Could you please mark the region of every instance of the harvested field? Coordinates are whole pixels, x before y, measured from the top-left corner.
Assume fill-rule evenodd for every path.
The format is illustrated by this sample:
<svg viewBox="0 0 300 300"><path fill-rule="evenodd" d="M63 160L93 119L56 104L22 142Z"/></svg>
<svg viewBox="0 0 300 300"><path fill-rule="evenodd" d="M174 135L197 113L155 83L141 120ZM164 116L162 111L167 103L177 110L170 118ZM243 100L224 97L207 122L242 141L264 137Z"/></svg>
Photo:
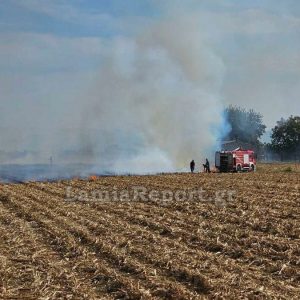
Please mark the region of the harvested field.
<svg viewBox="0 0 300 300"><path fill-rule="evenodd" d="M298 166L260 165L257 173L241 174L172 174L149 176L92 177L88 180L75 180L52 182L30 182L22 184L0 184L0 299L247 299L300 299L300 174ZM202 188L202 198L190 198L191 193ZM142 187L148 201L138 197L133 201Z"/></svg>

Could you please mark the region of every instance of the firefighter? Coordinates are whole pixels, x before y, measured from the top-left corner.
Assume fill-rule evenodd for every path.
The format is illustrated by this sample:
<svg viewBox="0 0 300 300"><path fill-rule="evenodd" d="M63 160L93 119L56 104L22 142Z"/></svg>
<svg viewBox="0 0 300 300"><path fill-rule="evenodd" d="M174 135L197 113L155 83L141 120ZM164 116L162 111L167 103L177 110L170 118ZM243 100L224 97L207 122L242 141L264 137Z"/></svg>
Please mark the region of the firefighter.
<svg viewBox="0 0 300 300"><path fill-rule="evenodd" d="M190 163L190 167L191 173L194 173L195 165L195 163L193 159Z"/></svg>
<svg viewBox="0 0 300 300"><path fill-rule="evenodd" d="M204 170L206 173L210 173L210 164L207 158L206 159L206 163L202 166L204 166Z"/></svg>

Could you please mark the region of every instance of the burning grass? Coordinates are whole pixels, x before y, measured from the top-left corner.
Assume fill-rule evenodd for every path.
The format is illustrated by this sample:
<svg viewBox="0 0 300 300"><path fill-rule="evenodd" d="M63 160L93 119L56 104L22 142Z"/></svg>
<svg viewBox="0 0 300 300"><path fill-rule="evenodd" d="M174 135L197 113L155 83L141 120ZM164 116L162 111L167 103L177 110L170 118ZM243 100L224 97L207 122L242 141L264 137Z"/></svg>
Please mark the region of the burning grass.
<svg viewBox="0 0 300 300"><path fill-rule="evenodd" d="M0 231L1 235L0 250L0 298L31 299L165 299L241 298L262 299L272 298L297 299L300 292L300 245L299 240L300 230L299 187L300 173L279 171L286 166L278 165L261 165L257 173L241 174L174 174L150 176L91 177L88 181L76 180L47 183L34 183L3 185L0 190ZM235 190L235 197L224 205L218 205L213 201L173 201L166 204L159 201L81 201L65 202L66 190L70 186L74 192L90 192L104 188L109 191L128 190L133 186L141 186L158 191L203 188L211 198L219 190Z"/></svg>

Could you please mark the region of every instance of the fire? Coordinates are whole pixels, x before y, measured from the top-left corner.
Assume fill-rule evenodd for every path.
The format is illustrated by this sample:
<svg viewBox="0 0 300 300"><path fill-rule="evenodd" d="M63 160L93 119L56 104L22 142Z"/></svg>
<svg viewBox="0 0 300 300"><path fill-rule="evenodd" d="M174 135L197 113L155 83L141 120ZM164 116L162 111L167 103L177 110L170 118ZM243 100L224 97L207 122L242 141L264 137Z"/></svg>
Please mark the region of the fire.
<svg viewBox="0 0 300 300"><path fill-rule="evenodd" d="M97 180L97 176L95 175L91 175L89 178L89 180L93 181Z"/></svg>

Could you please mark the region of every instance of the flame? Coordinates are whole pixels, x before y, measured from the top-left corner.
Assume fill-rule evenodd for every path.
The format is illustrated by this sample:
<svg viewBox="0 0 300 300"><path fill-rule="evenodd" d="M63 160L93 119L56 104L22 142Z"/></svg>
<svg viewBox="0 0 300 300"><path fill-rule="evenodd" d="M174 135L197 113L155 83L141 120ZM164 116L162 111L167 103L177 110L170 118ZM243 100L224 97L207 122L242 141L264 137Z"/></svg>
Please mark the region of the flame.
<svg viewBox="0 0 300 300"><path fill-rule="evenodd" d="M91 175L89 178L89 180L94 181L98 180L97 179L97 176L95 175Z"/></svg>

